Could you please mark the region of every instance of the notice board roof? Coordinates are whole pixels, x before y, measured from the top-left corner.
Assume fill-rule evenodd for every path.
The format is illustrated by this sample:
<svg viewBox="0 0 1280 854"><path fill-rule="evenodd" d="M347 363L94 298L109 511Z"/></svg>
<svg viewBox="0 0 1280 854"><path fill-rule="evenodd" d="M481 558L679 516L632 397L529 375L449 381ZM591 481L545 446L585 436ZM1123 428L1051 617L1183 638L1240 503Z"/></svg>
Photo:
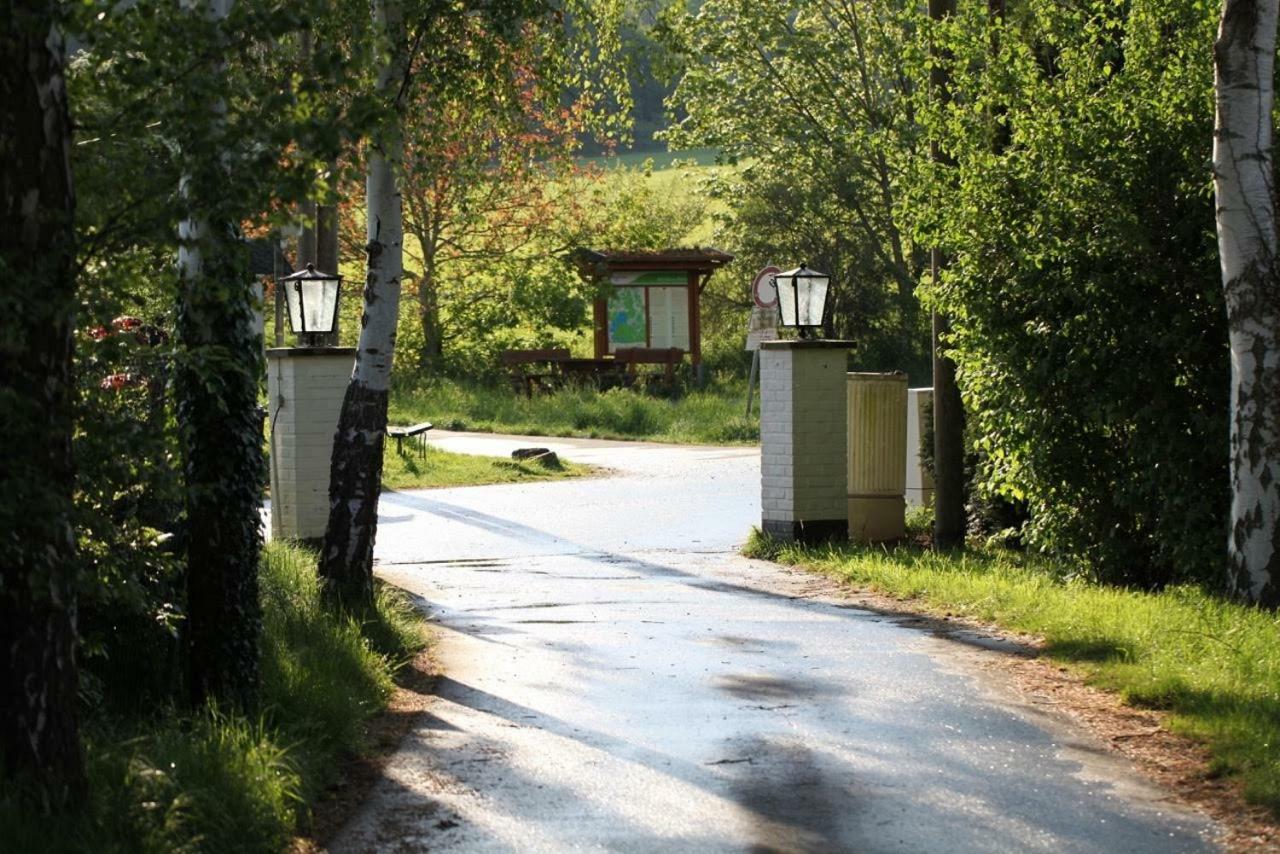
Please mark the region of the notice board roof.
<svg viewBox="0 0 1280 854"><path fill-rule="evenodd" d="M583 248L575 251L572 255L584 272L593 273L598 275L617 270L677 270L703 272L710 272L733 260L734 256L715 248L688 248L657 250L600 250Z"/></svg>

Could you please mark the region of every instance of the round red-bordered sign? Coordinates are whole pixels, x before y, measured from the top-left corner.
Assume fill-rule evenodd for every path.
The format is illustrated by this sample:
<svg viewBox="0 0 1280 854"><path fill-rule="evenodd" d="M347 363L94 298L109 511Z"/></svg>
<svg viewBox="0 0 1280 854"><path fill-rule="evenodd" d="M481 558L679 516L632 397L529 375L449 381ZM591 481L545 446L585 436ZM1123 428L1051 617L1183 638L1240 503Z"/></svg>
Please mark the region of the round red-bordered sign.
<svg viewBox="0 0 1280 854"><path fill-rule="evenodd" d="M775 308L778 303L778 299L773 277L782 272L780 268L770 265L760 270L753 280L751 288L753 301L757 307L764 309Z"/></svg>

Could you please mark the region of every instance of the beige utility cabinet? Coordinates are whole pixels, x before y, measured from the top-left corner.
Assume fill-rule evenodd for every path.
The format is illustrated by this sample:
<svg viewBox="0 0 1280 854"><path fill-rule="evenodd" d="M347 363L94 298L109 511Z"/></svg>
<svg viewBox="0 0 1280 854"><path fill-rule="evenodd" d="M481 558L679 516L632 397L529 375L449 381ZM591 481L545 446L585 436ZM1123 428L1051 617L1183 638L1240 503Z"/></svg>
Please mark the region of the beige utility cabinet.
<svg viewBox="0 0 1280 854"><path fill-rule="evenodd" d="M848 431L847 504L849 538L857 542L877 542L898 539L905 535L905 494L907 439L907 376L902 373L848 373L847 378Z"/></svg>

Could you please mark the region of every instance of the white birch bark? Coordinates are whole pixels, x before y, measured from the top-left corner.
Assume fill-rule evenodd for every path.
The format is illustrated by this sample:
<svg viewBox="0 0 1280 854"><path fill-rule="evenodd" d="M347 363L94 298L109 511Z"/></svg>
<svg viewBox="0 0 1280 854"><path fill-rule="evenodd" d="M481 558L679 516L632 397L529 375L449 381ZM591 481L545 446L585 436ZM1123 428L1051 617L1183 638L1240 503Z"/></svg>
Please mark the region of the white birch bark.
<svg viewBox="0 0 1280 854"><path fill-rule="evenodd" d="M1276 44L1277 0L1225 0L1215 50L1216 121L1213 160L1218 238L1228 319L1232 372L1230 445L1232 496L1229 544L1230 584L1238 595L1263 605L1280 605L1280 544L1276 522L1280 519L1280 384L1280 288L1277 284L1276 252L1277 246L1272 150L1273 73Z"/></svg>
<svg viewBox="0 0 1280 854"><path fill-rule="evenodd" d="M372 559L376 528L388 400L403 272L403 218L400 179L403 148L399 98L407 71L408 58L402 7L399 0L374 0L372 5L375 30L382 36L388 55L378 79L378 91L393 103L393 109L370 145L367 185L367 264L362 325L354 369L344 400L333 449L330 479L330 511L320 569L333 595L349 606L360 606L372 600Z"/></svg>

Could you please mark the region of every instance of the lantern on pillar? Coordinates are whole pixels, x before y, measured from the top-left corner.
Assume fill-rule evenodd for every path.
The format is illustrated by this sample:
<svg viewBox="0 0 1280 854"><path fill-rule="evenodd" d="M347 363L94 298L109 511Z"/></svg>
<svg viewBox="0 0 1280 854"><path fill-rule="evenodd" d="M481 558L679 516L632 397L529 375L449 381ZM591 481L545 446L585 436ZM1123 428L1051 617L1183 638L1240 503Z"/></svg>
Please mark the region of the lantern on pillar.
<svg viewBox="0 0 1280 854"><path fill-rule="evenodd" d="M314 346L320 344L319 337L333 332L335 328L342 279L341 275L319 272L309 262L303 270L278 280L285 293L291 330L300 337L305 346Z"/></svg>
<svg viewBox="0 0 1280 854"><path fill-rule="evenodd" d="M803 337L809 330L822 327L825 315L825 310L830 280L829 275L808 268L802 264L796 268L779 274L775 277L781 326L798 329Z"/></svg>

